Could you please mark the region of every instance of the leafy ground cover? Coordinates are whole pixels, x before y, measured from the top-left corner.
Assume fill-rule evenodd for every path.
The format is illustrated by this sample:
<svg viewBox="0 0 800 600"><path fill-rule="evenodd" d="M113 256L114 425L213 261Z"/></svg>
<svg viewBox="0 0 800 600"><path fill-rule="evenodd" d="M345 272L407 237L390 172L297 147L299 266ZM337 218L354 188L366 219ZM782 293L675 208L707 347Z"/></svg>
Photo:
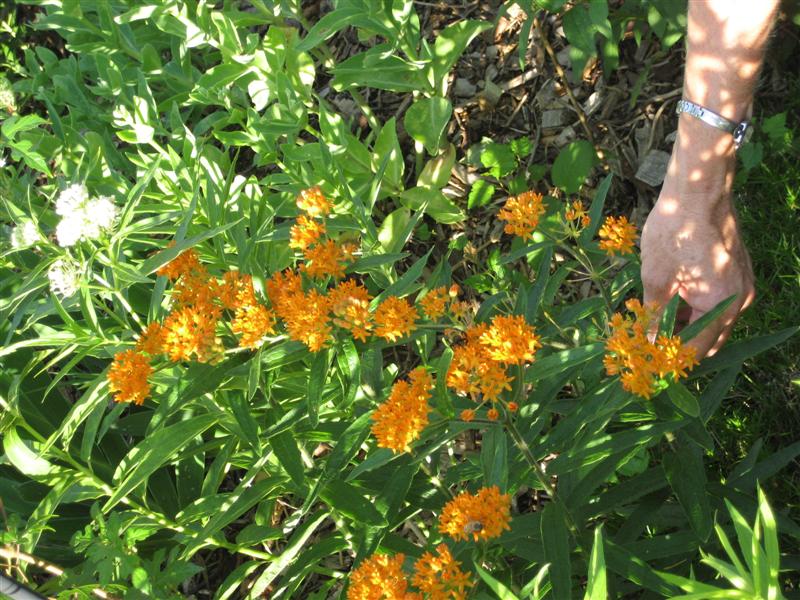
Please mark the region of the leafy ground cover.
<svg viewBox="0 0 800 600"><path fill-rule="evenodd" d="M682 7L677 3L546 3L546 9L526 12L517 5L348 1L335 3L114 3L54 2L3 8L9 85L2 89L3 217L9 226L2 262L0 415L4 570L52 595L87 597L99 590L124 597L474 597L780 597L797 587L796 459L797 287L796 127L783 71L796 35L788 18L779 25L787 41L764 72L760 137L742 156L741 213L760 280L761 308L743 319L734 342L716 357L697 366L681 345L697 328L673 336L670 305L657 345L643 339L648 312L629 300L640 293L632 236L658 191L658 163L669 148L681 63Z"/></svg>

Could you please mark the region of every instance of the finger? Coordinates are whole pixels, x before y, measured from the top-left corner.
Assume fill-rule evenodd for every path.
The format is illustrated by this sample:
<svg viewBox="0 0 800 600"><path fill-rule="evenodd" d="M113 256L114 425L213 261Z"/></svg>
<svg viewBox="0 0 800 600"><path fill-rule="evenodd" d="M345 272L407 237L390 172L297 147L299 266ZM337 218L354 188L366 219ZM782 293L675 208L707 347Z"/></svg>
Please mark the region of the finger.
<svg viewBox="0 0 800 600"><path fill-rule="evenodd" d="M660 322L664 309L669 302L673 294L671 293L670 286L659 285L655 284L649 284L643 280L643 286L644 290L643 299L645 307L649 307L653 305L657 307L653 318L648 327L648 339L653 343L657 337Z"/></svg>
<svg viewBox="0 0 800 600"><path fill-rule="evenodd" d="M710 324L694 338L687 343L696 349L697 353L697 360L714 355L722 346L731 334L736 318L741 311L746 298L741 301L735 301L723 314ZM693 308L689 323L694 322L708 311Z"/></svg>
<svg viewBox="0 0 800 600"><path fill-rule="evenodd" d="M740 307L736 311L732 313L724 327L719 337L709 351L707 356L713 356L725 343L732 333L735 322L739 315L751 305L755 297L755 293L753 289L750 289L746 294Z"/></svg>

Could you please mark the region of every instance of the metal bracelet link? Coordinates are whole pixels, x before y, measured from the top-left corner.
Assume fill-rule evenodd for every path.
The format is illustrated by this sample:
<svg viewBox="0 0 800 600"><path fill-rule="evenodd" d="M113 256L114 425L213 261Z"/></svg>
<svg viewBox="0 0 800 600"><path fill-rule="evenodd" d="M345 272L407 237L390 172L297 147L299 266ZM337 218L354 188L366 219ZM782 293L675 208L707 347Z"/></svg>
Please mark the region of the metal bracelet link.
<svg viewBox="0 0 800 600"><path fill-rule="evenodd" d="M738 123L728 119L706 108L685 99L681 99L677 104L676 109L676 114L686 113L696 118L713 127L729 133L733 136L735 147L737 149L746 141L748 140L752 131L749 121L746 120Z"/></svg>

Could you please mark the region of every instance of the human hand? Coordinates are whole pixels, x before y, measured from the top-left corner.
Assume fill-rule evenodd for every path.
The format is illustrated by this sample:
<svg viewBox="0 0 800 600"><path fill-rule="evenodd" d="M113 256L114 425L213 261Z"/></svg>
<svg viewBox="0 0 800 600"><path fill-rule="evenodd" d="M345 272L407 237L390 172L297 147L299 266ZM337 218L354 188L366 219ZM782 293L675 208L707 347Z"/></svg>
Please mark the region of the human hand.
<svg viewBox="0 0 800 600"><path fill-rule="evenodd" d="M750 257L742 240L731 200L729 177L724 177L722 188L688 192L682 179L672 176L666 180L659 199L647 219L641 235L642 276L645 303L654 302L663 308L677 292L689 306L689 314L679 315L679 319L691 323L730 296L735 295L734 301L724 313L688 343L697 349L698 358L714 354L725 342L732 330L735 319L754 299L754 279Z"/></svg>

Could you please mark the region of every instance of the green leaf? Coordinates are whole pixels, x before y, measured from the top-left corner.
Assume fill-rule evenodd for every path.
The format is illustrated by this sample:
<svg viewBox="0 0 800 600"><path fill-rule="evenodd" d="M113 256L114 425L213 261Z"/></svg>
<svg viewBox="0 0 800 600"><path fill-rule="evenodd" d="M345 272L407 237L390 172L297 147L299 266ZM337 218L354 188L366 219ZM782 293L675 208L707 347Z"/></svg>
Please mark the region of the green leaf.
<svg viewBox="0 0 800 600"><path fill-rule="evenodd" d="M23 474L35 479L47 476L58 472L58 468L29 448L29 444L22 440L15 427L3 433L3 446L5 454L11 464Z"/></svg>
<svg viewBox="0 0 800 600"><path fill-rule="evenodd" d="M417 142L423 145L430 155L434 155L438 153L443 132L452 115L452 104L448 99L436 96L430 98L425 97L417 100L406 112L404 118L404 126L409 135Z"/></svg>
<svg viewBox="0 0 800 600"><path fill-rule="evenodd" d="M380 227L378 234L378 239L383 249L387 254L363 258L356 261L361 271L356 268L356 264L350 266L349 270L356 272L364 272L363 261L370 259L382 259L382 262L374 266L379 266L388 262L395 262L397 257L390 261L385 261L386 257L393 257L404 256L400 254L392 254L399 252L404 247L406 240L402 236L411 217L410 212L407 208L399 208L387 215Z"/></svg>
<svg viewBox="0 0 800 600"><path fill-rule="evenodd" d="M603 343L596 343L561 351L536 360L526 371L525 378L526 382L531 383L543 381L578 365L589 361L594 358L603 354L605 347Z"/></svg>
<svg viewBox="0 0 800 600"><path fill-rule="evenodd" d="M294 51L299 52L303 52L311 50L335 34L342 29L348 26L364 14L362 9L354 7L342 6L326 14L316 23L312 27L308 34L300 43L296 45Z"/></svg>
<svg viewBox="0 0 800 600"><path fill-rule="evenodd" d="M578 140L570 144L561 150L552 167L552 178L555 185L562 188L568 195L577 193L597 161L597 155L592 145L587 140Z"/></svg>
<svg viewBox="0 0 800 600"><path fill-rule="evenodd" d="M550 563L549 575L553 590L553 599L558 600L569 600L572 596L572 585L571 581L572 573L570 554L570 537L566 524L564 511L560 502L552 502L547 505L542 513L541 522L541 536L547 562Z"/></svg>
<svg viewBox="0 0 800 600"><path fill-rule="evenodd" d="M695 377L741 363L747 359L782 343L800 331L800 327L794 326L780 331L776 333L752 338L729 344L725 346L716 354L710 358L706 359L692 372L690 376Z"/></svg>
<svg viewBox="0 0 800 600"><path fill-rule="evenodd" d="M490 203L495 191L495 186L482 179L478 179L472 186L468 198L468 209L472 210L476 208L484 206Z"/></svg>
<svg viewBox="0 0 800 600"><path fill-rule="evenodd" d="M149 258L141 264L140 271L146 275L150 275L175 258L185 250L192 247L201 242L214 237L219 234L237 225L244 217L240 217L227 223L208 230L191 238L185 239Z"/></svg>
<svg viewBox="0 0 800 600"><path fill-rule="evenodd" d="M434 85L438 84L440 93L444 96L443 86L451 69L456 63L461 55L477 35L493 26L491 22L480 20L459 20L448 26L437 35L433 50L434 61L433 68L433 77Z"/></svg>
<svg viewBox="0 0 800 600"><path fill-rule="evenodd" d="M396 55L389 44L380 44L364 52L355 55L340 63L333 70L334 77L332 81L333 87L338 90L350 87L368 87L399 92L413 92L432 89L425 77L421 65L410 63Z"/></svg>
<svg viewBox="0 0 800 600"><path fill-rule="evenodd" d="M720 316L731 304L735 300L735 296L731 296L716 305L713 309L703 315L695 321L688 325L679 332L679 337L685 342L690 340L697 336L701 331Z"/></svg>
<svg viewBox="0 0 800 600"><path fill-rule="evenodd" d="M335 479L327 483L320 493L320 497L333 509L350 518L356 523L377 526L383 526L387 523L384 518L370 501L364 497L357 487L340 479Z"/></svg>
<svg viewBox="0 0 800 600"><path fill-rule="evenodd" d="M489 486L497 485L502 493L508 488L509 462L507 437L502 427L498 426L487 427L483 435L480 458L484 476L484 485Z"/></svg>
<svg viewBox="0 0 800 600"><path fill-rule="evenodd" d="M517 160L515 155L509 145L492 142L485 145L482 150L480 156L481 163L490 173L495 178L500 179L512 173L517 168Z"/></svg>
<svg viewBox="0 0 800 600"><path fill-rule="evenodd" d="M306 520L303 524L296 528L291 538L283 551L255 581L249 591L249 597L254 598L263 597L268 587L286 568L290 566L305 547L308 541L322 522L329 514L325 511L320 511Z"/></svg>
<svg viewBox="0 0 800 600"><path fill-rule="evenodd" d="M465 219L463 211L449 199L439 190L434 188L428 188L417 186L404 191L400 194L399 199L403 205L412 210L422 210L440 223L449 224L459 223Z"/></svg>
<svg viewBox="0 0 800 600"><path fill-rule="evenodd" d="M428 161L423 168L417 181L418 186L440 189L446 185L449 181L452 169L455 163L456 153L455 148L453 144L447 144L446 149L437 156Z"/></svg>
<svg viewBox="0 0 800 600"><path fill-rule="evenodd" d="M511 589L491 575L491 574L481 567L477 561L473 563L478 574L481 578L494 593L496 598L500 600L520 600L520 598L511 591Z"/></svg>
<svg viewBox="0 0 800 600"><path fill-rule="evenodd" d="M155 432L129 451L117 468L114 474L114 481L116 485L114 492L103 507L103 512L108 512L127 495L143 482L155 471L175 458L176 453L192 440L218 421L217 415L207 414L188 419Z"/></svg>
<svg viewBox="0 0 800 600"><path fill-rule="evenodd" d="M697 398L682 384L678 382L671 382L667 390L668 395L673 404L684 413L693 417L700 417L700 407Z"/></svg>
<svg viewBox="0 0 800 600"><path fill-rule="evenodd" d="M396 129L396 121L393 116L383 126L378 136L373 149L373 167L376 171L383 161L386 161L386 166L384 170L384 177L391 188L398 189L402 189L402 179L404 171L404 161L402 151L398 141Z"/></svg>
<svg viewBox="0 0 800 600"><path fill-rule="evenodd" d="M674 452L666 454L663 458L663 467L667 478L687 518L692 529L701 541L707 541L713 528L713 515L709 500L705 470L701 450L692 444L684 443L678 444Z"/></svg>
<svg viewBox="0 0 800 600"><path fill-rule="evenodd" d="M327 378L328 372L332 357L331 350L321 350L313 355L314 358L310 368L306 400L307 412L309 421L312 427L316 427L318 420L319 406L322 405L324 384Z"/></svg>
<svg viewBox="0 0 800 600"><path fill-rule="evenodd" d="M10 140L13 140L18 132L28 131L48 122L34 113L20 117L15 115L9 117L4 120L0 129L3 135Z"/></svg>
<svg viewBox="0 0 800 600"><path fill-rule="evenodd" d="M603 547L602 525L595 528L594 533L594 542L589 564L589 578L585 595L583 600L606 600L607 594L606 568Z"/></svg>
<svg viewBox="0 0 800 600"><path fill-rule="evenodd" d="M304 488L306 484L305 477L305 472L299 448L292 432L287 430L272 436L269 439L270 446L277 457L281 465L286 471L294 483L300 488Z"/></svg>

